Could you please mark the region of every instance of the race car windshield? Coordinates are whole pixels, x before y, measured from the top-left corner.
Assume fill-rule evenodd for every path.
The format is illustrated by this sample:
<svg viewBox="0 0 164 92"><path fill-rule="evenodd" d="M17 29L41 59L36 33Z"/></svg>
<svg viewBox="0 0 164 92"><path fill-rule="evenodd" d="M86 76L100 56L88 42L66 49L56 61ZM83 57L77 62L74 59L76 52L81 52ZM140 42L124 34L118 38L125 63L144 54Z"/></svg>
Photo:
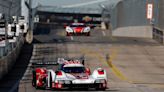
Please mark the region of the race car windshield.
<svg viewBox="0 0 164 92"><path fill-rule="evenodd" d="M86 27L86 25L70 25L70 27Z"/></svg>
<svg viewBox="0 0 164 92"><path fill-rule="evenodd" d="M85 72L85 68L83 67L63 67L63 71L67 73L84 73Z"/></svg>

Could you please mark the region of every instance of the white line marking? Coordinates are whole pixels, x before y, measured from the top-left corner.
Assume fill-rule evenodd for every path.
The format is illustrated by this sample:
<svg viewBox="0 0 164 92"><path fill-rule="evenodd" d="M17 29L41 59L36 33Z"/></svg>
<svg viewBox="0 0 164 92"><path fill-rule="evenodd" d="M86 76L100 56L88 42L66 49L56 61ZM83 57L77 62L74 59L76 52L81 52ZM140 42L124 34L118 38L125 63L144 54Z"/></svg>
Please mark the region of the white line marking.
<svg viewBox="0 0 164 92"><path fill-rule="evenodd" d="M107 36L106 35L105 31L102 31L103 36Z"/></svg>

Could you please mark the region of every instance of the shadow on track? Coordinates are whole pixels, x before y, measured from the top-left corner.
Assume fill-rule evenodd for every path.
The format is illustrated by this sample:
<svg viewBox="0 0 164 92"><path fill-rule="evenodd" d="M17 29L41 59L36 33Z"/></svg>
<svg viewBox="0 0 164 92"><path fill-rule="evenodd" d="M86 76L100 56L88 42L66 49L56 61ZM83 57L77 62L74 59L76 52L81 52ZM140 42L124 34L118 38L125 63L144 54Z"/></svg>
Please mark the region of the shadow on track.
<svg viewBox="0 0 164 92"><path fill-rule="evenodd" d="M0 92L17 92L18 90L19 81L22 77L23 76L25 71L26 71L27 66L31 58L33 49L33 45L31 44L27 44L25 43L22 47L20 54L18 59L16 61L14 66L13 64L13 67L6 76L3 76L5 77L1 80L0 81Z"/></svg>

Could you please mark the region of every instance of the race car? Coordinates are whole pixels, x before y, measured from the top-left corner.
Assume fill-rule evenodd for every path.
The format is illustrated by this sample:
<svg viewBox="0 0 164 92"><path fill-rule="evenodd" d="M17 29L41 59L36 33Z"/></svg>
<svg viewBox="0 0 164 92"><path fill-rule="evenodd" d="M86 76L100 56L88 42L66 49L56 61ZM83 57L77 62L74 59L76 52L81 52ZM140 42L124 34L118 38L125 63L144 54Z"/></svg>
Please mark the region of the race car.
<svg viewBox="0 0 164 92"><path fill-rule="evenodd" d="M32 80L32 84L36 89L39 88L46 88L47 77L48 75L47 74L47 70L44 68L36 68L36 69L32 71L32 75L33 79Z"/></svg>
<svg viewBox="0 0 164 92"><path fill-rule="evenodd" d="M82 35L83 34L87 36L90 36L90 27L86 25L83 23L73 23L70 25L65 27L65 28L67 35L67 36L76 35Z"/></svg>
<svg viewBox="0 0 164 92"><path fill-rule="evenodd" d="M94 88L98 90L105 90L107 87L107 75L105 70L101 68L98 68L93 71L93 73L91 73L90 69L85 67L80 60L66 60L62 58L59 58L58 61L58 68L57 70L41 68L38 68L33 71L33 86L38 86L35 88L41 87L45 88L58 89L62 89L66 88L70 89L75 88Z"/></svg>

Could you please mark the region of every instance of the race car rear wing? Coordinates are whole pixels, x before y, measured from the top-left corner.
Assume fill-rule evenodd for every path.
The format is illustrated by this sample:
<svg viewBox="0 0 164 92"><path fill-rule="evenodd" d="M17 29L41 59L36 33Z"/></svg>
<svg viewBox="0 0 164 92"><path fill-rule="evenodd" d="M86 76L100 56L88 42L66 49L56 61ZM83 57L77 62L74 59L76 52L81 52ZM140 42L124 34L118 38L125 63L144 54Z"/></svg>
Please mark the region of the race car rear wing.
<svg viewBox="0 0 164 92"><path fill-rule="evenodd" d="M58 65L58 63L54 61L48 61L44 62L40 61L41 62L32 62L31 68L44 67L54 66Z"/></svg>
<svg viewBox="0 0 164 92"><path fill-rule="evenodd" d="M52 58L54 59L46 58L48 59L44 58L38 58L32 59L31 64L32 68L39 67L43 67L47 66L56 65L62 64L67 61L69 62L70 61L74 61L78 60L80 63L84 65L85 58L83 57L85 56L80 56L82 57L77 57L67 58L69 57L65 58L58 58L56 59Z"/></svg>
<svg viewBox="0 0 164 92"><path fill-rule="evenodd" d="M55 59L50 59L46 58L48 59L44 58L37 58L33 59L29 62L31 62L31 65L34 69L34 67L41 67L54 65L58 65L57 60Z"/></svg>
<svg viewBox="0 0 164 92"><path fill-rule="evenodd" d="M48 61L44 62L40 61L42 62L32 62L32 65L36 65L34 66L39 65L37 66L46 65L58 65L58 63L54 61Z"/></svg>
<svg viewBox="0 0 164 92"><path fill-rule="evenodd" d="M69 62L70 61L78 61L82 64L84 65L85 58L84 55L80 57L76 57L68 58L69 57L65 58L58 58L57 61L58 64L62 64L67 61Z"/></svg>

